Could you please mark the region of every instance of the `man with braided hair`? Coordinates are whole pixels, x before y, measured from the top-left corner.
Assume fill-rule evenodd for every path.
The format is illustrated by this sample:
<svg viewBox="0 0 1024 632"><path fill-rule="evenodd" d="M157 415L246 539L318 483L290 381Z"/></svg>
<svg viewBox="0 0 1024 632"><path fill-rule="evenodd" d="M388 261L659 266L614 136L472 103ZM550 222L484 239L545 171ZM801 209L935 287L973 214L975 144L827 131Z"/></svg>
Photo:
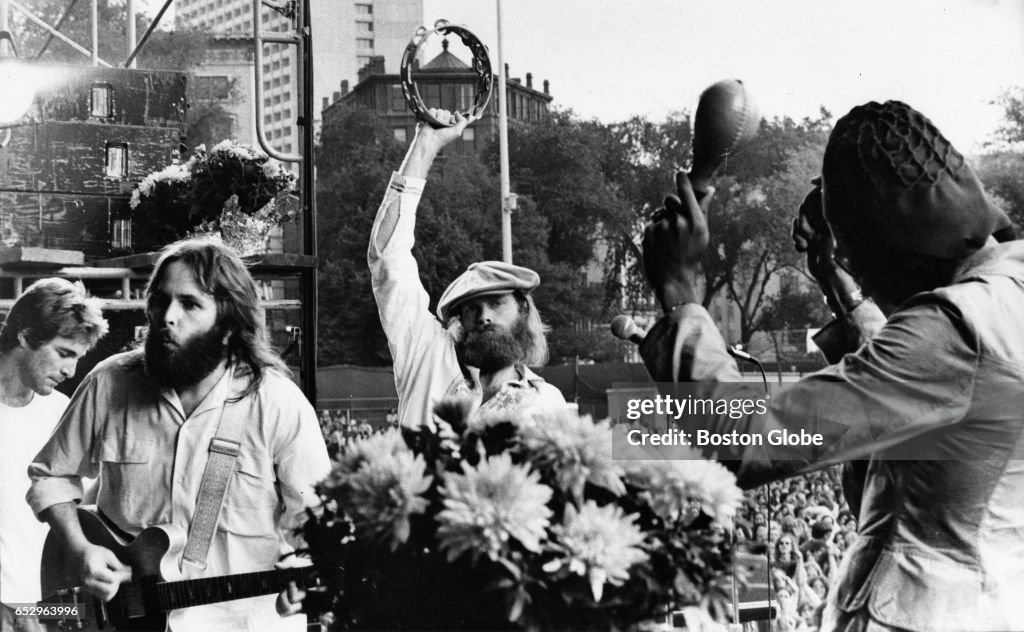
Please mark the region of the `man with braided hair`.
<svg viewBox="0 0 1024 632"><path fill-rule="evenodd" d="M746 488L847 459L867 459L857 539L845 555L825 612L822 630L1024 630L1024 471L1024 331L1014 323L1024 310L1024 242L997 243L1010 230L1006 216L992 205L973 170L927 118L904 103L890 102L858 106L836 123L823 159L820 208L835 249L815 249L811 271L831 292L843 344L861 343L831 366L772 396L765 415L705 415L693 422L710 433L820 433L821 447L757 445L718 449ZM741 379L712 320L696 299L697 264L709 240L704 211L684 173L677 175L679 198L670 197L644 236L645 269L666 314L640 346L649 370L658 382L692 382L697 397L758 397ZM804 204L803 219L814 218L813 204Z"/></svg>

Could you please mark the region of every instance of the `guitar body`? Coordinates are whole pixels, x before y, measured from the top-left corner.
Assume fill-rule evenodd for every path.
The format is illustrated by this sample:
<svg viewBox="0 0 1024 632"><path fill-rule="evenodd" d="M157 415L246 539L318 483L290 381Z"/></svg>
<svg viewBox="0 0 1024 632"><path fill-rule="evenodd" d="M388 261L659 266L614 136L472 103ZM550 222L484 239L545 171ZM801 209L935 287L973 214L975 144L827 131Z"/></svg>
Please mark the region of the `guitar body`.
<svg viewBox="0 0 1024 632"><path fill-rule="evenodd" d="M79 507L77 513L84 534L91 543L107 548L132 570L132 580L121 585L111 602L103 603L76 586L78 580L70 563L71 556L62 539L52 529L44 542L41 567L41 586L44 597L40 603L74 608L76 615L65 615L63 620L40 620L52 630L63 631L164 632L170 612L180 609L280 592L291 582L308 591L307 605L319 587L314 567L302 567L182 580L178 564L188 537L181 528L171 525L149 527L133 539L125 537L92 507ZM311 624L319 631L319 623L311 610Z"/></svg>
<svg viewBox="0 0 1024 632"><path fill-rule="evenodd" d="M57 621L57 629L132 631L164 631L168 614L158 606L156 588L157 582L177 580L180 576L177 564L186 541L186 534L173 524L147 528L131 542L122 536L92 507L83 506L78 508L78 515L84 535L92 543L110 549L121 562L132 568L132 582L122 585L113 599L105 604L75 587L77 580L70 565L70 554L61 538L51 531L44 543L41 567L41 588L45 603L75 604L83 612L76 621L72 618L62 623Z"/></svg>

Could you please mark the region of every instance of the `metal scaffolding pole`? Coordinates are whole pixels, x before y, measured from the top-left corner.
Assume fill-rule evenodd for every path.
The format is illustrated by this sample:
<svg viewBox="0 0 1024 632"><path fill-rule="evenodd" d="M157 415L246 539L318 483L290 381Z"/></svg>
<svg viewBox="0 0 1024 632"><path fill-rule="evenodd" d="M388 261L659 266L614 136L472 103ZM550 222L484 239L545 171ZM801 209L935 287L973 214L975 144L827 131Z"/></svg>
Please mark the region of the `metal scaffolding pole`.
<svg viewBox="0 0 1024 632"><path fill-rule="evenodd" d="M499 72L497 89L499 93L499 145L500 167L501 207L502 260L506 263L512 263L512 244L511 221L514 199L511 195L508 140L507 96L506 87L507 83L506 70L503 58L502 38L502 0L496 0L497 16L497 59Z"/></svg>

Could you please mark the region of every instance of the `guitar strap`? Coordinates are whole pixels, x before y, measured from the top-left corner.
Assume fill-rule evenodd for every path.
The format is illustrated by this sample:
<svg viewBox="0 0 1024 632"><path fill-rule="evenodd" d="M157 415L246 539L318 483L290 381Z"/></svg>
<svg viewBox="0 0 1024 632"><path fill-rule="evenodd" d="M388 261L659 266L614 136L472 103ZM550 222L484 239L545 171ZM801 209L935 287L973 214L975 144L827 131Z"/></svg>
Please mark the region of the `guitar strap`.
<svg viewBox="0 0 1024 632"><path fill-rule="evenodd" d="M231 388L221 408L216 431L209 448L209 456L200 485L196 506L183 554L183 561L204 571L212 538L216 528L221 508L240 449L245 416L238 414L226 414ZM229 384L234 385L234 369L232 366Z"/></svg>

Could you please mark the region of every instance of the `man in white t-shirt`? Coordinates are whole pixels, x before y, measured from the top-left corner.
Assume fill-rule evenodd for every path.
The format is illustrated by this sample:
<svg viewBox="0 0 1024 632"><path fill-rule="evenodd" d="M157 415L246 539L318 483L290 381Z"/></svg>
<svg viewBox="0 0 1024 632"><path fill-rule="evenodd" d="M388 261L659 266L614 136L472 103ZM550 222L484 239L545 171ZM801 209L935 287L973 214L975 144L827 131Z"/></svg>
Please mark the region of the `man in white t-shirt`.
<svg viewBox="0 0 1024 632"><path fill-rule="evenodd" d="M16 616L16 604L34 604L40 600L40 556L48 528L35 517L25 498L30 483L27 473L29 463L49 437L68 404L68 397L54 390L57 385L75 374L77 362L108 330L97 301L87 298L83 286L62 279L51 278L38 281L29 287L12 307L0 331L0 632L41 630L36 619Z"/></svg>

